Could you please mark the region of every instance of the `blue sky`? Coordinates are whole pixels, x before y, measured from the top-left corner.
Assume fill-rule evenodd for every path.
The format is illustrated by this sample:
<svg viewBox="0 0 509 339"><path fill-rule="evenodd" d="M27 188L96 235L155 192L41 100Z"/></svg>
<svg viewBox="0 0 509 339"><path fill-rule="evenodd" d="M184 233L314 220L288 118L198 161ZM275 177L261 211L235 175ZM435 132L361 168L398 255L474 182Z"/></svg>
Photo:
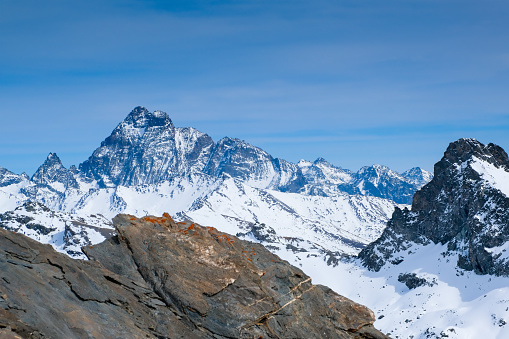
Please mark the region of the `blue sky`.
<svg viewBox="0 0 509 339"><path fill-rule="evenodd" d="M120 121L137 105L167 112L177 126L194 126L217 140L224 136L238 137L264 149L274 156L295 162L302 158L311 160L322 157L336 165L353 170L379 162L401 172L416 165L431 170L450 142L462 137L474 137L485 143L493 142L509 150L509 5L506 1L434 0L340 1L324 0L302 1L120 1L0 0L0 103L1 107L0 166L15 172L32 174L50 152L57 152L66 167L84 161Z"/></svg>

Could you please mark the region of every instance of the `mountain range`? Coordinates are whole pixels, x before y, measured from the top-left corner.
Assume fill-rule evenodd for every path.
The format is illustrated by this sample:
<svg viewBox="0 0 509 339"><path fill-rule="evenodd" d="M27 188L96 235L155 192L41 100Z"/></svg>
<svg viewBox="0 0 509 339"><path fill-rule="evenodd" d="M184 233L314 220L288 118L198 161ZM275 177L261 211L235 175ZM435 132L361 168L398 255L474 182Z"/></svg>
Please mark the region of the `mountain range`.
<svg viewBox="0 0 509 339"><path fill-rule="evenodd" d="M75 215L85 218L96 214L109 220L119 213L129 213L137 215L172 213L178 220L190 219L205 224L220 224L232 234L249 232L252 227L263 224L269 225L284 237L294 237L299 233L301 243L312 242L314 246L338 253L355 254L380 235L395 206L409 202L414 192L433 177L430 173L418 168L414 168L401 174L379 165L361 168L357 173L334 166L321 158L313 162L303 160L296 164L273 157L261 149L241 140L225 137L216 143L207 135L193 128L177 128L165 112L150 112L142 107L136 107L112 132L93 153L89 158L77 167L65 168L56 154L51 153L30 179L26 174L17 175L5 169L0 170L0 212L31 214L23 204L37 202L56 212L69 213L68 221ZM49 243L67 243L61 226L54 229ZM82 256L69 246L56 245L57 249L68 248L67 254ZM10 225L11 229L24 229ZM13 216L3 216L4 221Z"/></svg>
<svg viewBox="0 0 509 339"><path fill-rule="evenodd" d="M416 167L400 174L380 165L364 167L354 172L334 166L320 158L313 162L302 160L296 164L272 157L264 151L238 139L224 138L216 143L209 136L192 128L176 128L165 113L136 107L88 159L77 167L65 168L53 152L31 178L0 168L0 226L53 245L57 250L78 258L87 258L79 246L93 246L110 237L114 230L111 219L120 212L139 216L169 213L178 221L191 220L263 245L272 252L299 267L317 283L324 284L357 302L367 305L377 314L376 327L396 338L504 338L509 336L509 304L505 296L509 293L508 217L509 197L509 160L504 150L493 144L485 145L474 139L461 139L451 143L434 169L434 175Z"/></svg>

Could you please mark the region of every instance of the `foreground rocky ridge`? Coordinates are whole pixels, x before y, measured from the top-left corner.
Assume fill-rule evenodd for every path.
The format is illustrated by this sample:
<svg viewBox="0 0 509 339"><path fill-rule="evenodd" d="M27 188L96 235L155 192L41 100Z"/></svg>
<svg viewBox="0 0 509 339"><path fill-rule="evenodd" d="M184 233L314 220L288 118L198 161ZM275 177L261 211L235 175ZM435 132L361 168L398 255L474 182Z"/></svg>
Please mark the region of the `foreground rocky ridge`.
<svg viewBox="0 0 509 339"><path fill-rule="evenodd" d="M472 270L479 274L489 274L509 276L509 255L505 253L509 245L509 159L507 153L497 145L491 144L485 145L474 139L461 139L450 144L441 160L435 164L434 177L430 182L415 194L411 210L397 208L381 237L361 251L359 257L367 268L377 271L388 262L396 264L404 260L407 255L411 254L413 245L441 244L447 246L447 251L442 255L457 261L457 266L466 270Z"/></svg>
<svg viewBox="0 0 509 339"><path fill-rule="evenodd" d="M89 261L74 260L22 235L0 229L0 327L4 333L25 338L117 338L121 337L138 338L154 337L163 338L388 338L372 327L375 317L369 309L338 295L327 287L311 284L310 278L301 271L267 251L263 246L244 241L209 227L203 227L189 222L176 223L166 213L162 218L148 217L140 219L127 215L120 215L113 219L118 235L98 245L85 248Z"/></svg>

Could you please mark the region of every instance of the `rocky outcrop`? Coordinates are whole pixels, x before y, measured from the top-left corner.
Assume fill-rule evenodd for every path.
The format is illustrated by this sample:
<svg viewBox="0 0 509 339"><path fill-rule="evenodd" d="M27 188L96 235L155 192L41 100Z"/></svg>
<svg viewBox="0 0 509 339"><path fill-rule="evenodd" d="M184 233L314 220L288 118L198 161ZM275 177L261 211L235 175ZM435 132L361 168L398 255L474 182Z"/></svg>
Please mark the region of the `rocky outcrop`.
<svg viewBox="0 0 509 339"><path fill-rule="evenodd" d="M327 287L311 284L311 279L302 272L269 252L260 245L241 240L212 228L190 223L176 223L166 213L162 218L148 217L140 219L127 215L120 215L113 219L118 235L100 244L84 249L90 261L74 260L22 235L0 229L0 333L6 336L28 338L327 338L388 338L373 328L374 315L370 310L335 293Z"/></svg>
<svg viewBox="0 0 509 339"><path fill-rule="evenodd" d="M369 269L378 270L387 262L396 263L404 259L404 252L414 244L447 244L448 252L443 255L457 255L458 267L481 274L509 275L509 259L504 248L509 244L509 191L506 187L509 182L509 158L503 149L493 144L485 145L474 139L461 139L450 144L441 160L434 165L434 179L414 195L411 210L397 208L380 238L365 248L358 256Z"/></svg>

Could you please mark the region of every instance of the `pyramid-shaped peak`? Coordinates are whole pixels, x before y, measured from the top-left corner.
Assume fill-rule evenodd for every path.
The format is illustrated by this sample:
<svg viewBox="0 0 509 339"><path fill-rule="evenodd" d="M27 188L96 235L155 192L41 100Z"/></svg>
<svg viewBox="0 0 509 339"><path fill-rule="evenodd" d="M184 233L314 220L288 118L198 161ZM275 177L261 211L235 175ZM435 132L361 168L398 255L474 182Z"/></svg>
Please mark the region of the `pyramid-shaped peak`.
<svg viewBox="0 0 509 339"><path fill-rule="evenodd" d="M61 160L60 159L57 155L56 153L49 153L44 163L47 164L61 164Z"/></svg>
<svg viewBox="0 0 509 339"><path fill-rule="evenodd" d="M173 124L167 113L158 110L151 112L142 106L137 106L131 111L123 122L136 128L142 128L158 126L165 126L167 125L173 127Z"/></svg>
<svg viewBox="0 0 509 339"><path fill-rule="evenodd" d="M52 185L57 182L62 184L66 187L78 187L77 183L70 172L64 167L56 153L49 153L45 161L37 170L34 174L31 179L34 183L38 184L47 185Z"/></svg>

